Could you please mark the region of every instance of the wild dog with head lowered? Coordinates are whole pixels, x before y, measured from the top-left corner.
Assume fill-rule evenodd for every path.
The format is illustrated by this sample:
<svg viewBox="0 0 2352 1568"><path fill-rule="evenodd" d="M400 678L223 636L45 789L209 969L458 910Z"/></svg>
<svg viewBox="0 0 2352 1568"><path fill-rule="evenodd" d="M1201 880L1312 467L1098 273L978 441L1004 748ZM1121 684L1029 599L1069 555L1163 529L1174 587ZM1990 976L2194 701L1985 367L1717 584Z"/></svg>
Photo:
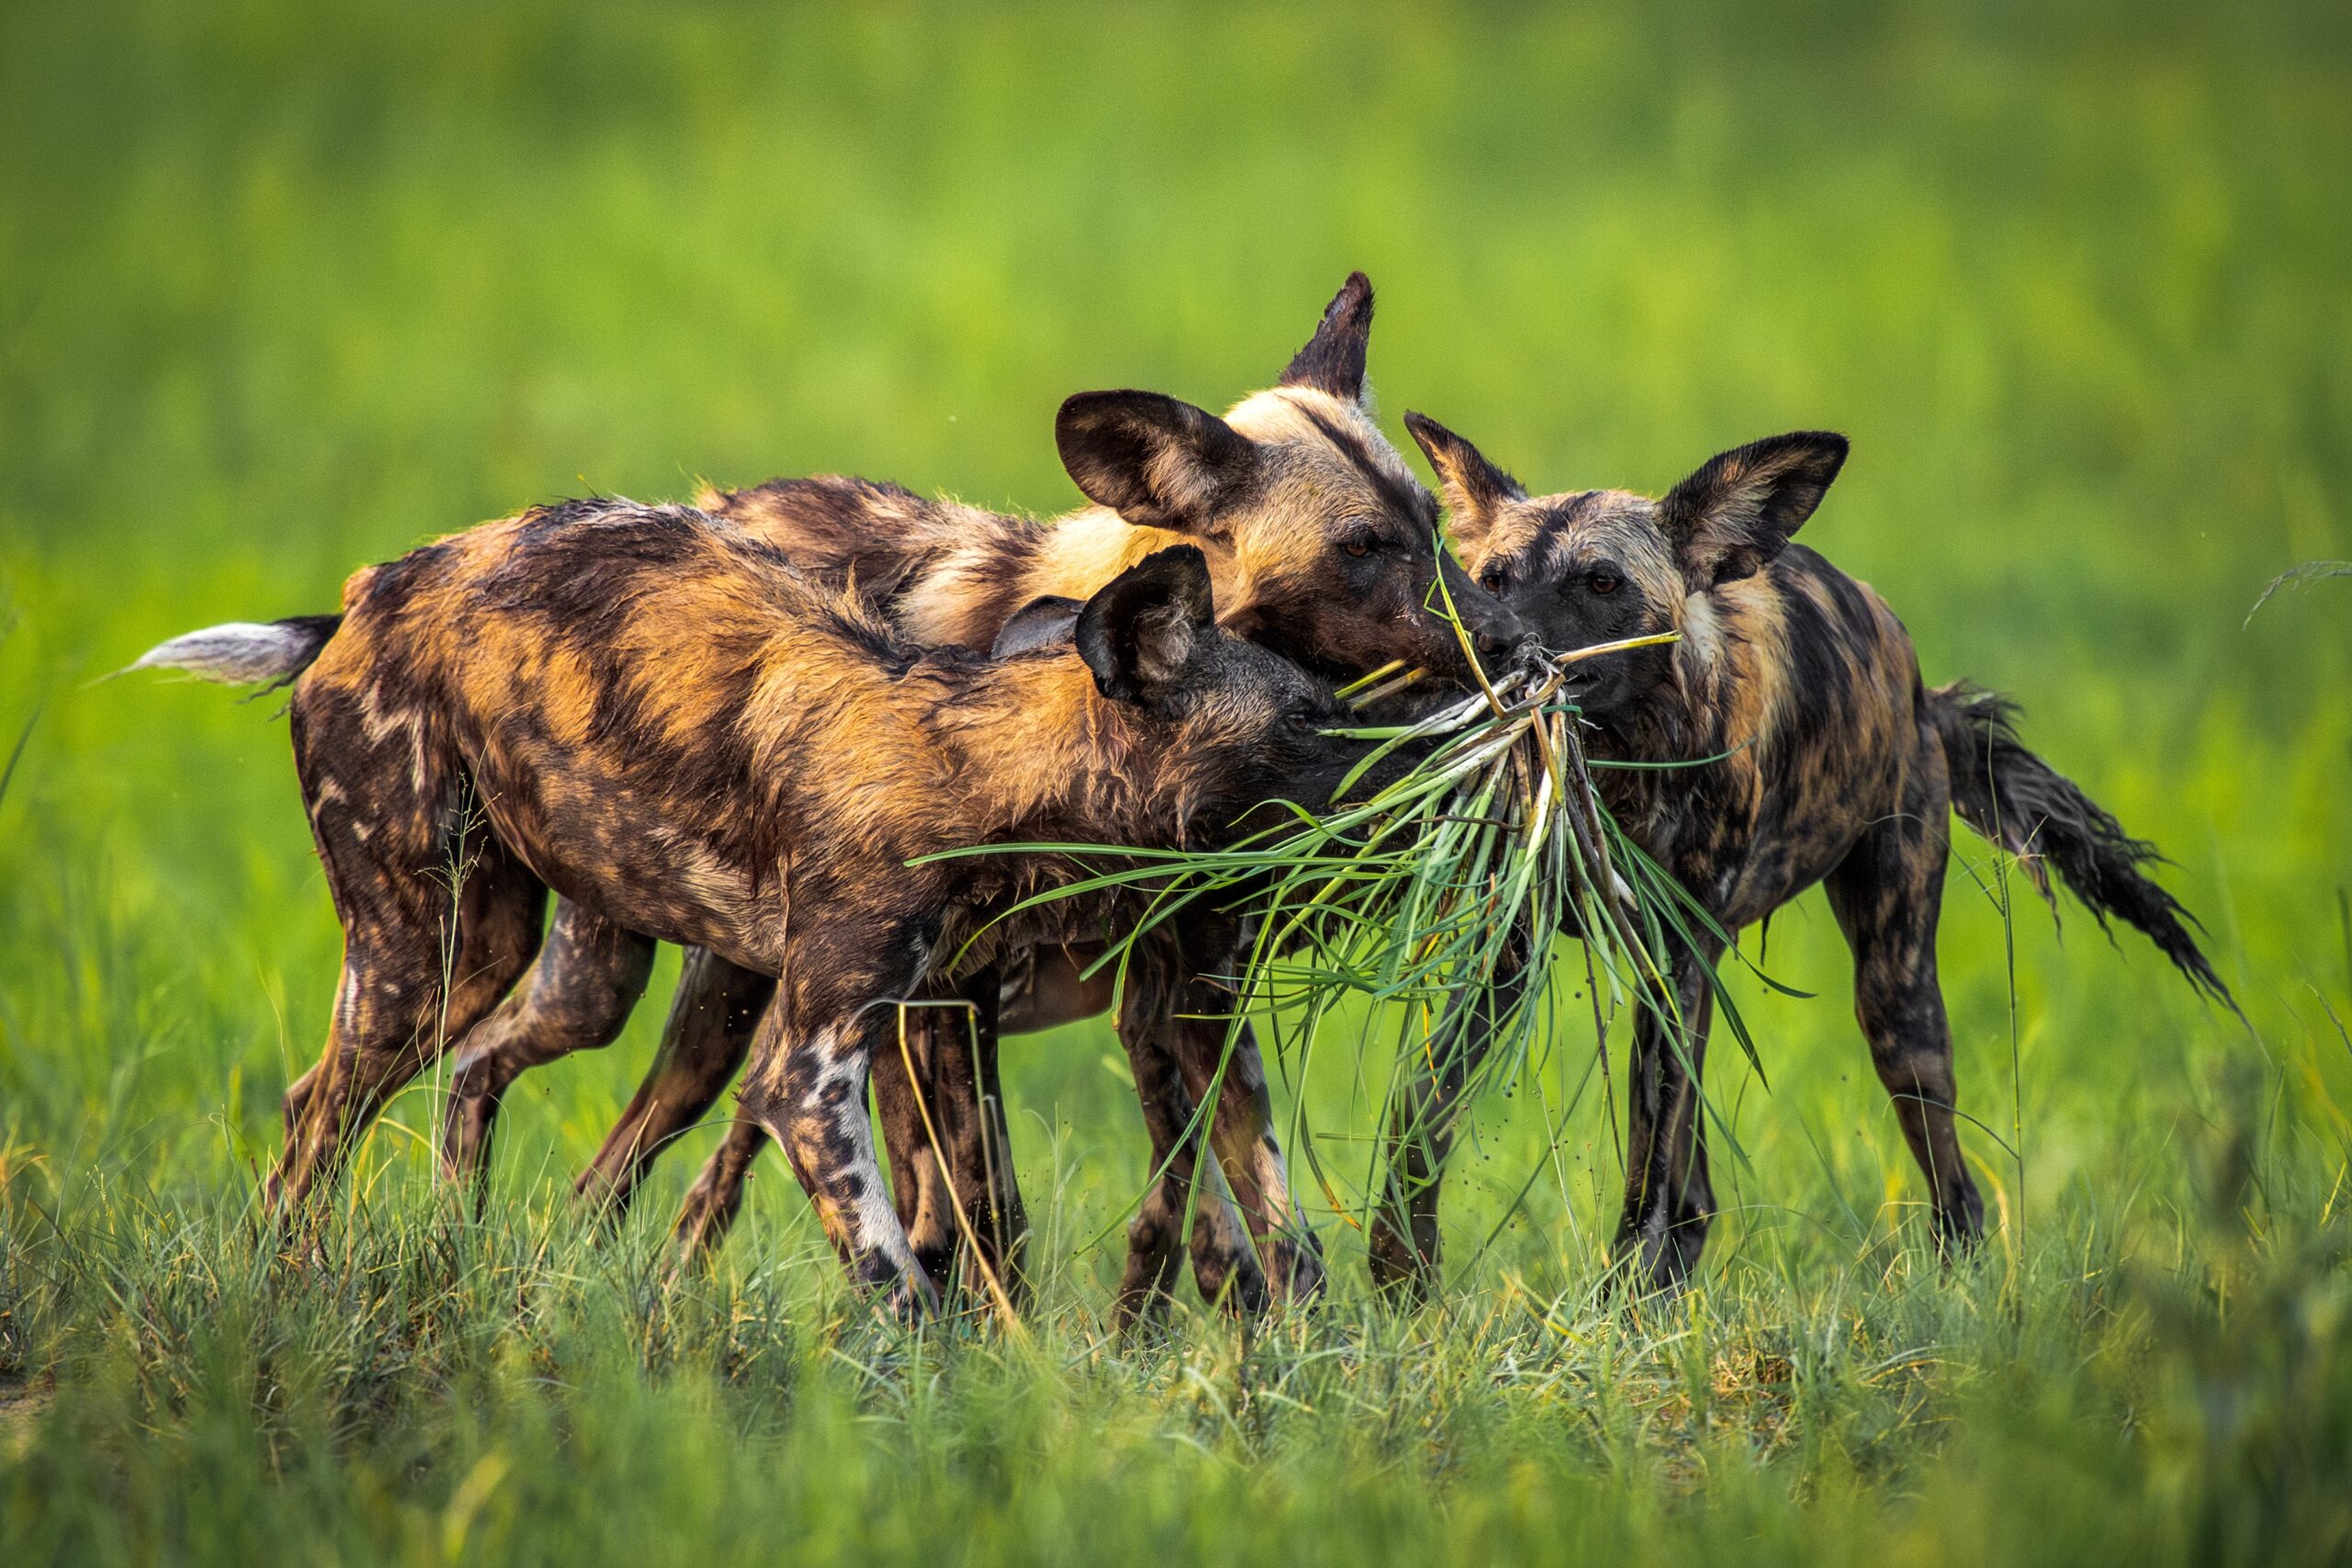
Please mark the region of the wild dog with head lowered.
<svg viewBox="0 0 2352 1568"><path fill-rule="evenodd" d="M2143 873L2157 853L2018 740L2005 700L1963 683L1926 689L1908 635L1882 599L1791 537L1818 506L1848 455L1844 437L1816 431L1773 437L1714 457L1659 501L1614 490L1532 497L1468 442L1433 421L1409 412L1405 420L1442 479L1466 567L1554 651L1671 632L1676 641L1581 665L1577 693L1594 758L1684 766L1600 771L1601 795L1629 837L1702 904L1719 933L1734 934L1820 882L1854 955L1857 1017L1916 1158L1928 1178L1939 1243L1966 1246L1982 1233L1983 1205L1956 1138L1954 1067L1934 951L1951 813L2018 856L2047 897L2049 868L2104 922L2114 915L2143 931L2192 983L2233 1006L2169 895ZM1674 1008L1640 1010L1630 1066L1628 1178L1617 1252L1652 1285L1677 1285L1696 1264L1714 1209L1698 1091L1722 937L1702 928L1669 964ZM1374 1274L1384 1284L1424 1283L1436 1265L1438 1187L1463 1083L1476 1063L1457 1058L1423 1073L1405 1098L1391 1138L1391 1186L1374 1234Z"/></svg>
<svg viewBox="0 0 2352 1568"><path fill-rule="evenodd" d="M693 943L781 982L763 1019L740 1101L785 1148L850 1269L908 1312L932 1289L885 1192L867 1130L865 1077L891 999L915 994L1007 905L1077 870L1051 853L912 866L925 853L976 843L1050 840L1169 845L1216 838L1261 800L1326 798L1363 748L1325 732L1346 720L1327 687L1285 660L1215 627L1209 576L1197 549L1164 550L1124 572L1028 650L1001 659L907 648L852 598L812 589L776 552L690 510L594 501L537 510L451 537L352 578L341 622L291 687L291 734L305 801L346 942L334 1023L302 1117L266 1189L272 1204L295 1205L326 1178L382 1101L491 1010L532 960L548 888L641 938Z"/></svg>

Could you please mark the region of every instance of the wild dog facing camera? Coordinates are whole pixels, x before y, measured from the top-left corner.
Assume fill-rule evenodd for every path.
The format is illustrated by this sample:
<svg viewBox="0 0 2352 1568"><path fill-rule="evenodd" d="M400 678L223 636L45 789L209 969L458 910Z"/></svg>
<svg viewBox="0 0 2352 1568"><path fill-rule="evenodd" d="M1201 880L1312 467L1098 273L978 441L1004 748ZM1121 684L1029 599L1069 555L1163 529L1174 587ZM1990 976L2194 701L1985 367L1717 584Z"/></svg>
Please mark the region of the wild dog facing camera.
<svg viewBox="0 0 2352 1568"><path fill-rule="evenodd" d="M1408 413L1407 423L1444 484L1465 563L1556 651L1668 632L1671 645L1592 659L1575 700L1597 727L1596 758L1651 765L1601 774L1601 796L1629 837L1706 910L1703 930L1679 933L1665 966L1677 988L1674 1018L1697 1021L1686 1048L1652 1012L1637 1021L1631 1069L1628 1186L1615 1248L1650 1285L1675 1286L1695 1267L1714 1209L1701 1119L1675 1115L1702 1057L1711 991L1705 976L1726 939L1819 883L1854 953L1857 1019L1930 1191L1938 1244L1964 1249L1983 1233L1983 1204L1959 1145L1955 1071L1934 952L1951 813L2014 854L2046 894L2052 870L2097 916L2138 926L2196 987L2234 1008L2175 898L2144 873L2157 853L2017 738L2006 700L1962 682L1928 689L1903 623L1875 592L1792 536L1811 517L1843 465L1849 444L1837 434L1797 431L1719 453L1657 501L1621 491L1570 491L1534 499L1467 442L1433 421ZM1384 1216L1375 1252L1389 1283L1426 1279L1435 1268L1435 1175Z"/></svg>
<svg viewBox="0 0 2352 1568"><path fill-rule="evenodd" d="M1820 503L1847 457L1848 440L1831 432L1801 432L1762 439L1712 457L1660 500L1612 489L1535 497L1464 438L1427 416L1408 412L1405 422L1441 479L1453 517L1453 533L1483 589L1501 599L1544 648L1555 652L1675 631L1704 636L1712 594L1755 576L1775 559ZM1651 704L1672 678L1674 652L1664 646L1594 659L1580 669L1577 697L1588 716L1605 720Z"/></svg>

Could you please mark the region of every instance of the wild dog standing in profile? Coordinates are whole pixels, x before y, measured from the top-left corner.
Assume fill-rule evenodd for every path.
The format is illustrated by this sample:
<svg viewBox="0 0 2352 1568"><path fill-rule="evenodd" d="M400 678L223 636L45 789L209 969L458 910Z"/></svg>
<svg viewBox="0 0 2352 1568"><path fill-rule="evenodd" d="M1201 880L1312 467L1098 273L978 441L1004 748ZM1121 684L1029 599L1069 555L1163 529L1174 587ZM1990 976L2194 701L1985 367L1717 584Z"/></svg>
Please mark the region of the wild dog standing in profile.
<svg viewBox="0 0 2352 1568"><path fill-rule="evenodd" d="M1002 660L906 649L854 601L812 590L775 551L689 510L596 502L543 509L443 540L351 580L342 617L293 686L290 712L298 773L347 946L333 1026L302 1119L267 1185L272 1202L295 1206L325 1177L384 1100L488 1011L531 962L548 887L634 934L701 946L781 983L763 1018L741 1103L786 1149L831 1236L855 1275L909 1310L931 1290L885 1191L867 1131L865 1079L889 999L916 993L996 912L1080 868L1046 853L910 867L919 856L961 845L1054 840L1170 846L1216 837L1261 800L1325 798L1363 747L1324 733L1345 717L1328 688L1285 660L1215 627L1209 576L1196 549L1163 551L1117 577L1036 649Z"/></svg>
<svg viewBox="0 0 2352 1568"><path fill-rule="evenodd" d="M1659 501L1612 490L1529 498L1520 484L1438 423L1409 412L1405 421L1442 480L1465 566L1554 650L1670 631L1674 643L1587 664L1577 694L1595 758L1689 766L1600 772L1602 796L1630 838L1679 881L1726 934L1760 920L1818 881L1854 953L1857 1018L1909 1145L1928 1180L1939 1244L1965 1247L1982 1234L1983 1206L1955 1136L1955 1074L1934 948L1951 811L2022 863L2047 898L2050 868L2102 922L2117 916L2145 932L2194 985L2235 1006L2183 922L2183 908L2143 872L2158 854L2018 740L2008 702L1962 682L1926 689L1906 631L1877 594L1791 538L1821 502L1849 451L1841 435L1799 432L1714 457ZM1696 1078L1703 1062L1719 941L1701 931L1696 949L1669 955L1680 1041L1647 1009L1637 1018L1629 1077L1628 1180L1615 1248L1652 1285L1675 1286L1696 1265L1714 1208ZM1464 1078L1476 1064L1460 1059L1424 1074L1407 1096L1391 1139L1391 1188L1374 1235L1374 1273L1383 1284L1424 1284L1436 1265L1438 1189Z"/></svg>
<svg viewBox="0 0 2352 1568"><path fill-rule="evenodd" d="M1436 502L1384 438L1364 403L1373 293L1362 274L1351 276L1274 388L1246 398L1222 418L1175 399L1138 390L1081 393L1066 401L1056 423L1059 455L1091 507L1046 525L919 496L895 486L846 478L789 479L700 501L820 580L854 584L901 637L923 646L989 649L1018 609L1046 596L1082 600L1133 563L1179 542L1199 547L1214 578L1221 624L1328 676L1344 679L1396 659L1429 671L1435 685L1469 680L1465 637L1485 660L1498 660L1524 635L1510 616L1442 555ZM1197 1097L1216 1090L1209 1137L1247 1225L1236 1232L1220 1199L1199 1203L1193 1233L1196 1277L1210 1298L1229 1281L1242 1306L1315 1284L1313 1240L1288 1229L1288 1193L1261 1062L1246 1027L1227 1061L1228 997L1212 977L1232 973L1234 941L1209 922L1191 921L1132 972L1120 1024L1162 1177L1133 1217L1124 1303L1131 1313L1170 1288L1194 1166L1187 1135ZM615 1038L650 973L650 946L587 911L563 906L531 980L458 1052L445 1147L453 1172L480 1171L502 1093L526 1068ZM771 981L699 951L689 955L656 1063L579 1185L583 1193L624 1202L656 1153L706 1114L738 1068ZM919 1010L906 1021L913 1060L937 1069L927 1091L968 1224L995 1264L1020 1230L1019 1202L996 1113L994 998L984 974L962 992L978 1020L975 1062L964 1014ZM920 1254L937 1272L956 1238L908 1078L894 1054L882 1062L875 1089L902 1208ZM1008 955L1021 976L1012 1026L1045 1027L1102 1010L1108 983L1082 987L1058 949ZM723 1235L763 1136L757 1122L741 1122L697 1181L680 1227L691 1244ZM1441 613L1448 598L1459 608L1460 628Z"/></svg>

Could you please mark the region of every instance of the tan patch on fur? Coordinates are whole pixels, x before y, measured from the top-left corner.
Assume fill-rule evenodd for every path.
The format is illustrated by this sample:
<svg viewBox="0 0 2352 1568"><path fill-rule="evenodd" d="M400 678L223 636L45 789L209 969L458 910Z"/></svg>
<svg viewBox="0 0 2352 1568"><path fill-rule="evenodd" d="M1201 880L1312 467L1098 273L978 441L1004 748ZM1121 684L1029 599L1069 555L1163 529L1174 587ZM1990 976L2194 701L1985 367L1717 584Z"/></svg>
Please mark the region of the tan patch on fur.
<svg viewBox="0 0 2352 1568"><path fill-rule="evenodd" d="M1781 728L1790 696L1786 618L1780 594L1761 574L1717 589L1713 596L1719 615L1737 634L1718 645L1713 681L1718 696L1717 710L1724 715L1726 747L1751 746ZM1707 596L1693 595L1693 603Z"/></svg>

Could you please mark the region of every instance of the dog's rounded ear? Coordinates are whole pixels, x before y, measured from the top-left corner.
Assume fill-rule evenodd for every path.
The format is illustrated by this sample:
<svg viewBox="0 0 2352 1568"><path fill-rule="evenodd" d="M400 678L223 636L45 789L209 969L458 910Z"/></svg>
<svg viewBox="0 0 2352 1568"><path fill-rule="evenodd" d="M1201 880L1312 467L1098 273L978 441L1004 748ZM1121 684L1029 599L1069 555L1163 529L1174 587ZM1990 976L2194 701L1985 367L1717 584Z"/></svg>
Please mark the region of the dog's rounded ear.
<svg viewBox="0 0 2352 1568"><path fill-rule="evenodd" d="M991 645L990 659L1000 660L1042 649L1055 647L1071 640L1082 605L1080 601L1064 596L1044 595L1032 601L1003 624Z"/></svg>
<svg viewBox="0 0 2352 1568"><path fill-rule="evenodd" d="M1198 642L1215 635L1211 579L1204 557L1196 547L1185 545L1160 551L1130 569L1094 594L1079 612L1073 637L1103 695L1124 702L1149 702L1163 696L1177 683Z"/></svg>
<svg viewBox="0 0 2352 1568"><path fill-rule="evenodd" d="M1501 509L1508 503L1527 499L1525 491L1512 477L1489 461L1469 441L1423 414L1408 411L1403 420L1440 479L1451 515L1450 531L1460 548L1475 553L1484 547Z"/></svg>
<svg viewBox="0 0 2352 1568"><path fill-rule="evenodd" d="M1754 574L1779 555L1790 538L1819 505L1848 456L1849 442L1838 434L1813 431L1774 435L1716 456L1675 487L1661 503L1660 525L1678 553L1689 588L1695 593Z"/></svg>
<svg viewBox="0 0 2352 1568"><path fill-rule="evenodd" d="M1089 500L1114 510L1131 525L1209 535L1218 531L1219 519L1257 475L1257 451L1254 444L1208 411L1164 395L1136 389L1075 393L1062 403L1056 423L1057 448L1068 472Z"/></svg>
<svg viewBox="0 0 2352 1568"><path fill-rule="evenodd" d="M1281 378L1280 386L1311 388L1353 402L1363 402L1365 386L1368 341L1374 310L1374 290L1364 273L1352 272L1327 307L1314 335L1294 357Z"/></svg>

